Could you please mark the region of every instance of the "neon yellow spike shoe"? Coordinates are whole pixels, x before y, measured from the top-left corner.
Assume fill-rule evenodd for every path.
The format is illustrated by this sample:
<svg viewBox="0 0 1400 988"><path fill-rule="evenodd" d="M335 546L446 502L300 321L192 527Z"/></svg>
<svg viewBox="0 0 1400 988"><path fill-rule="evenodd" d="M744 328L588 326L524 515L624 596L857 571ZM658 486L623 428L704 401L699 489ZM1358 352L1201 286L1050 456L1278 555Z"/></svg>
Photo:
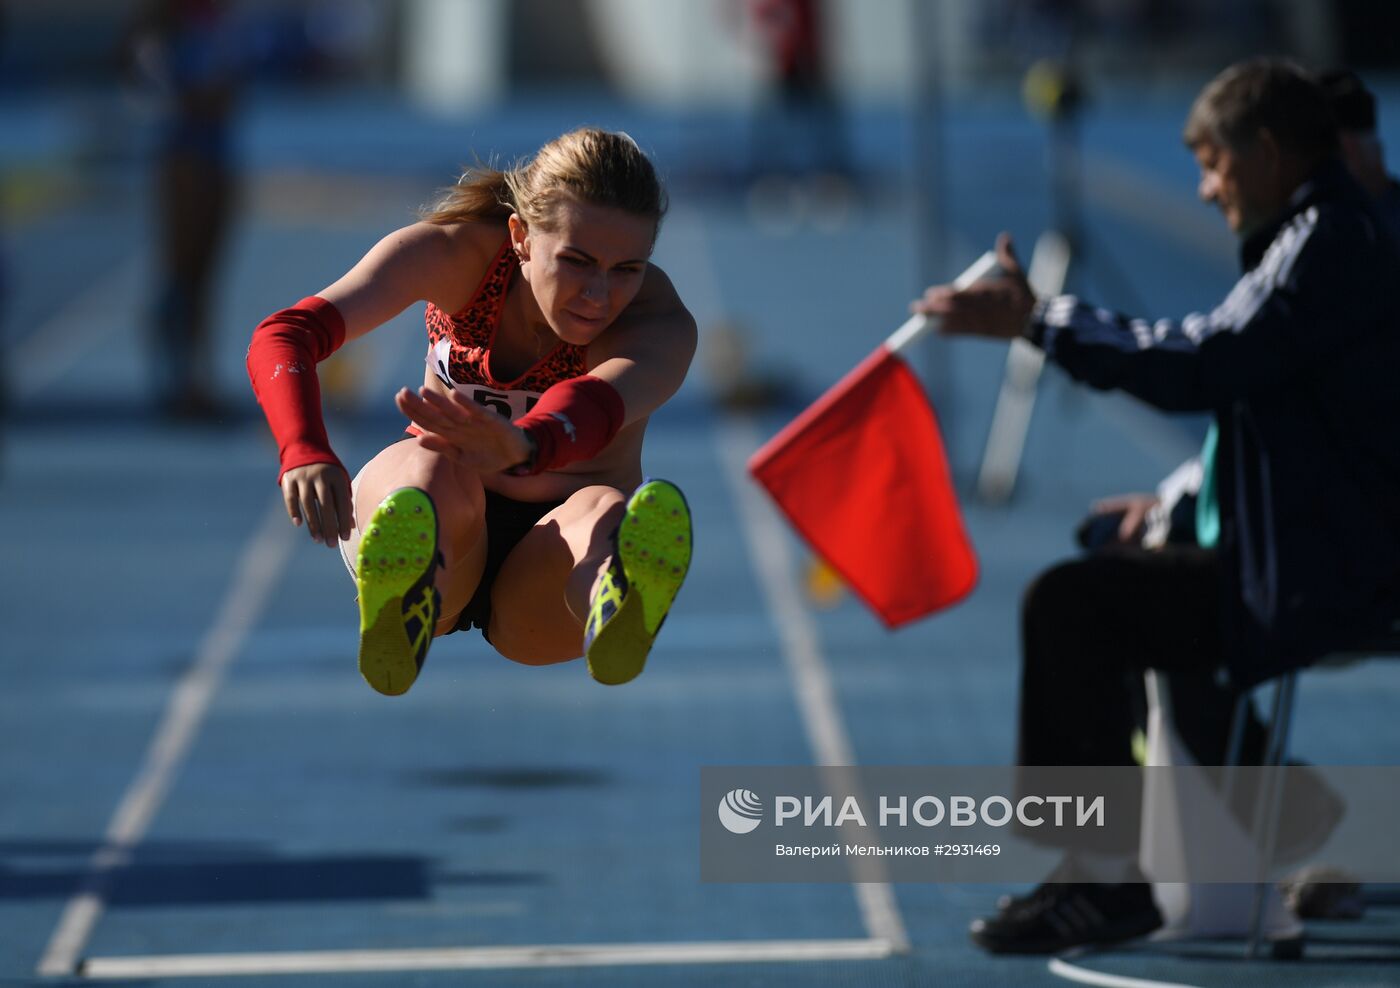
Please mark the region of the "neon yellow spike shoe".
<svg viewBox="0 0 1400 988"><path fill-rule="evenodd" d="M365 527L357 556L356 577L360 607L359 670L370 686L382 694L397 695L407 692L422 668L441 608L441 597L433 582L442 560L437 548L437 524L434 503L427 493L417 488L399 488L383 499Z"/></svg>
<svg viewBox="0 0 1400 988"><path fill-rule="evenodd" d="M676 486L661 479L644 482L631 496L615 537L615 553L595 590L585 628L585 652L590 675L600 683L614 685L628 682L641 672L653 642L688 571L692 549L691 516L684 496Z"/></svg>

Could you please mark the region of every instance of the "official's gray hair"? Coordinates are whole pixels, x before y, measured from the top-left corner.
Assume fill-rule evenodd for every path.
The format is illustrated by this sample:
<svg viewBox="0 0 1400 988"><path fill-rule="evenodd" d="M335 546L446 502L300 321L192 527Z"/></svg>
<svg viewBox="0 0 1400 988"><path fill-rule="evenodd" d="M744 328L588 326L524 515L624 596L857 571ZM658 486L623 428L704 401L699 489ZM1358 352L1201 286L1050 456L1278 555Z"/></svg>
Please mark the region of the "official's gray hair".
<svg viewBox="0 0 1400 988"><path fill-rule="evenodd" d="M1337 128L1326 92L1312 75L1294 63L1278 58L1259 58L1233 64L1208 83L1193 103L1182 133L1188 148L1207 143L1239 150L1252 142L1267 129L1281 148L1306 158L1317 158L1338 150Z"/></svg>

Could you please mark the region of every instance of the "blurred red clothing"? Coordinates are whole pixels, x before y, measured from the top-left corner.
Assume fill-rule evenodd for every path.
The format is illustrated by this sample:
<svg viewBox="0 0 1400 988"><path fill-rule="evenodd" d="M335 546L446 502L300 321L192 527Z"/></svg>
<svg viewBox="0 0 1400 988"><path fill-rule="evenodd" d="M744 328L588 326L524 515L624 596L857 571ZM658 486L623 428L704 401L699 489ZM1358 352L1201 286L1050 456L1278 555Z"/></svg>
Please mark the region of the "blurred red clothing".
<svg viewBox="0 0 1400 988"><path fill-rule="evenodd" d="M818 0L749 0L749 7L757 28L767 43L779 78L786 80L819 77L821 69L821 27Z"/></svg>

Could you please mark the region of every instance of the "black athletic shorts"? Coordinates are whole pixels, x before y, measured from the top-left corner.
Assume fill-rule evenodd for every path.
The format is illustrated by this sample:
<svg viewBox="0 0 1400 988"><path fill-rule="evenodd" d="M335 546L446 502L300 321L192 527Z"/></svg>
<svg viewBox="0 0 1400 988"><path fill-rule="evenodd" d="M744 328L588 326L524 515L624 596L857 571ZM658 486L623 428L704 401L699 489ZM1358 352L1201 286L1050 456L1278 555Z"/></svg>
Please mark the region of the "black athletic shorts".
<svg viewBox="0 0 1400 988"><path fill-rule="evenodd" d="M490 490L485 490L485 530L487 541L487 555L481 580L474 594L461 612L452 633L477 627L489 643L489 625L491 614L491 592L496 577L507 556L542 517L559 505L563 501L524 502L511 499Z"/></svg>
<svg viewBox="0 0 1400 988"><path fill-rule="evenodd" d="M496 577L506 557L541 518L564 501L558 500L539 502L522 502L485 490L485 529L487 541L487 555L481 580L473 596L463 608L451 633L477 627L489 643L489 625L491 614L491 592ZM345 554L343 542L340 553L353 577L355 571L353 563ZM398 441L416 438L412 433L404 433Z"/></svg>

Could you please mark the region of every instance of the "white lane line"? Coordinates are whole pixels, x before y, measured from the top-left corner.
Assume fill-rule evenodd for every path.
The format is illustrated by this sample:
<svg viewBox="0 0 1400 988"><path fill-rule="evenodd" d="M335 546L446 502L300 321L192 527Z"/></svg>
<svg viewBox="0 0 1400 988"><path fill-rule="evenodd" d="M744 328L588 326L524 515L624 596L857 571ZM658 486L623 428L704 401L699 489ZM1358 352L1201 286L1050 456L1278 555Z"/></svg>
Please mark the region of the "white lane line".
<svg viewBox="0 0 1400 988"><path fill-rule="evenodd" d="M58 380L81 359L92 354L98 343L126 322L119 314L130 300L130 290L126 287L139 281L146 267L146 257L140 250L110 271L107 276L89 286L46 320L23 340L11 347L7 357L15 400L29 400Z"/></svg>
<svg viewBox="0 0 1400 988"><path fill-rule="evenodd" d="M818 766L854 766L857 761L840 713L829 668L822 652L815 624L796 590L793 577L795 567L781 521L746 475L746 461L759 444L759 436L751 420L731 420L716 430L718 453L733 499L739 509L739 518L764 595L775 621L807 737ZM865 868L853 886L862 918L871 937L889 944L901 954L911 948L891 885L884 881L883 867Z"/></svg>
<svg viewBox="0 0 1400 988"><path fill-rule="evenodd" d="M815 626L792 584L793 564L781 523L747 477L745 463L760 441L752 422L727 424L716 431L716 440L732 499L739 507L741 520L754 564L778 627L783 653L811 749L818 765L856 765L854 751L845 730ZM715 306L723 306L724 292L710 252L703 213L689 210L672 212L669 243L688 284L687 292ZM892 888L883 881L885 870L880 859L861 859L853 889L867 934L902 954L911 948Z"/></svg>
<svg viewBox="0 0 1400 988"><path fill-rule="evenodd" d="M1057 956L1049 961L1048 968L1051 974L1074 982L1108 988L1201 988L1201 986L1102 973L1079 967Z"/></svg>
<svg viewBox="0 0 1400 988"><path fill-rule="evenodd" d="M803 940L795 941L723 941L688 943L662 943L377 950L112 957L88 959L78 973L90 979L155 978L499 969L578 968L584 967L863 960L891 957L892 945L872 940Z"/></svg>
<svg viewBox="0 0 1400 988"><path fill-rule="evenodd" d="M279 495L246 547L217 617L197 647L194 661L174 688L138 773L124 794L108 826L103 843L90 860L83 884L67 905L36 969L41 976L67 976L75 973L81 953L104 910L113 871L129 863L134 849L140 843L169 791L226 670L260 614L288 558L294 541L287 529L285 510Z"/></svg>
<svg viewBox="0 0 1400 988"><path fill-rule="evenodd" d="M817 630L795 587L793 575L796 571L783 524L747 477L746 460L761 443L756 428L747 420L730 421L716 430L718 452L732 496L739 509L739 520L752 552L752 559L762 588L775 619L785 659L792 674L802 720L817 765L847 766L856 764L853 748L841 717L829 669L821 649Z"/></svg>

